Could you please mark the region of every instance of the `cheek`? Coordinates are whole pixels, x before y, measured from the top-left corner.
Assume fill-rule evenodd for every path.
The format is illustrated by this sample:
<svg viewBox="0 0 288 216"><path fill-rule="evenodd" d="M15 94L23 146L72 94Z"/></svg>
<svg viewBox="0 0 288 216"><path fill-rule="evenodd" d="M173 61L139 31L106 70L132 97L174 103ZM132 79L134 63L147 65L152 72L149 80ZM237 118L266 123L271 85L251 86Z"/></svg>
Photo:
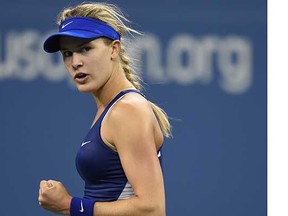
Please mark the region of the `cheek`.
<svg viewBox="0 0 288 216"><path fill-rule="evenodd" d="M98 71L102 73L108 69L109 65L109 63L105 56L100 56L102 57L94 58L91 62L90 60L91 64L90 65L92 70Z"/></svg>
<svg viewBox="0 0 288 216"><path fill-rule="evenodd" d="M71 75L72 75L72 68L71 63L70 65L67 61L63 61L64 66L67 72Z"/></svg>

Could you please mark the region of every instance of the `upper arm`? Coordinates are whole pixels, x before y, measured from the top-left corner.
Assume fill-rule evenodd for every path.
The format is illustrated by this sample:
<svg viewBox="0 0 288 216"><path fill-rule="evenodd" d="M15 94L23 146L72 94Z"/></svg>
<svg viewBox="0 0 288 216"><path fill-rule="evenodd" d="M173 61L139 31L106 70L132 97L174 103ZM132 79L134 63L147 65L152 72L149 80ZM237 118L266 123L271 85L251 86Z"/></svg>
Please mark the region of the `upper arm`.
<svg viewBox="0 0 288 216"><path fill-rule="evenodd" d="M109 124L109 129L111 136L111 141L116 147L124 170L129 182L133 188L136 196L144 200L154 202L165 202L163 177L157 153L155 137L155 117L149 103L146 100L134 103L124 102L121 100L115 106L107 119L107 124Z"/></svg>

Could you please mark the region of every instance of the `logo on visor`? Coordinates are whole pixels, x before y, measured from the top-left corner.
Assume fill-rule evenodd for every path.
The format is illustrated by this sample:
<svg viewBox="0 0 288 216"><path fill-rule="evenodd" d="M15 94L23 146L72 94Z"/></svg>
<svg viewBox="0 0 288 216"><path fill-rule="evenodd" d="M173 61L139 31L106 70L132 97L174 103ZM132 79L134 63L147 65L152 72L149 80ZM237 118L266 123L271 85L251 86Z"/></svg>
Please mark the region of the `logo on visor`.
<svg viewBox="0 0 288 216"><path fill-rule="evenodd" d="M72 21L71 21L67 23L62 25L61 29L65 29L64 28L74 22Z"/></svg>

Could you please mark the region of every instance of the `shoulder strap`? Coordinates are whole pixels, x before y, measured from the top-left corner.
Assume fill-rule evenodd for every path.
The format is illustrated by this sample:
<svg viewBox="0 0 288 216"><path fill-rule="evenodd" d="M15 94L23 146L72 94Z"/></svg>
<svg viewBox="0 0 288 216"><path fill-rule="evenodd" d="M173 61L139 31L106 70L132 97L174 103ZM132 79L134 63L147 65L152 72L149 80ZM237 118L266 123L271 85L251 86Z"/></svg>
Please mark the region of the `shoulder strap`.
<svg viewBox="0 0 288 216"><path fill-rule="evenodd" d="M126 94L132 92L133 92L137 93L143 96L144 97L145 97L139 90L135 89L126 89L128 90L124 90L117 94L107 106L104 110L100 117L99 116L98 122L101 124L102 121L109 110L114 104Z"/></svg>

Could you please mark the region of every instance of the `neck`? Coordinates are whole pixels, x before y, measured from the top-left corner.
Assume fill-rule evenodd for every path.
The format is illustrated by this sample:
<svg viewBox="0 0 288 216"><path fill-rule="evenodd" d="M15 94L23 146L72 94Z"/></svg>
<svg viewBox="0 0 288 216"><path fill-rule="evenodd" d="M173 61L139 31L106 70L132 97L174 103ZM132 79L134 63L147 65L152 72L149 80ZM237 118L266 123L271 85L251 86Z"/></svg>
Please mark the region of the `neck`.
<svg viewBox="0 0 288 216"><path fill-rule="evenodd" d="M93 93L93 96L97 106L97 109L105 108L114 97L120 92L127 89L135 89L135 88L131 82L127 79L123 70L120 66L117 71L115 69L114 71L111 75L111 76L105 85L95 93Z"/></svg>

